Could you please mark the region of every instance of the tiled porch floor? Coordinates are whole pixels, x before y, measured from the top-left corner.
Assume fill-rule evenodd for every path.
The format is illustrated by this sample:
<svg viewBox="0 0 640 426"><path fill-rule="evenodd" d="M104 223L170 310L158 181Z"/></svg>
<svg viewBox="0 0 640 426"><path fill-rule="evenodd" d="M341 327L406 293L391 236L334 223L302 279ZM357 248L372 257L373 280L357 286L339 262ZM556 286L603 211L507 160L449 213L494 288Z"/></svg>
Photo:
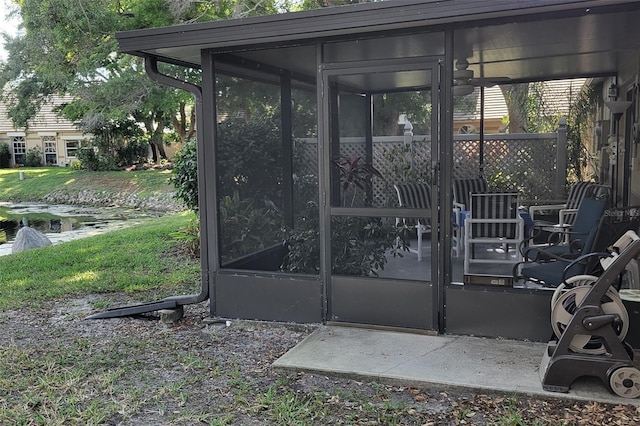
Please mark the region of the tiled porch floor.
<svg viewBox="0 0 640 426"><path fill-rule="evenodd" d="M422 260L418 262L416 249L417 245L417 241L415 239L410 242L410 252L404 252L402 257L397 257L387 256L387 263L383 271L379 271L379 276L385 278L424 280L431 281L431 241L427 239L423 241L422 252ZM502 263L474 264L470 265L470 272L474 274L496 276L512 276L512 268L516 261L515 251L511 250L507 257L513 262L509 264ZM457 257L452 257L452 283L463 283L464 273L464 251ZM505 254L498 246L488 247L482 247L477 249L476 256L485 259L505 259ZM525 285L522 283L514 283L514 285Z"/></svg>

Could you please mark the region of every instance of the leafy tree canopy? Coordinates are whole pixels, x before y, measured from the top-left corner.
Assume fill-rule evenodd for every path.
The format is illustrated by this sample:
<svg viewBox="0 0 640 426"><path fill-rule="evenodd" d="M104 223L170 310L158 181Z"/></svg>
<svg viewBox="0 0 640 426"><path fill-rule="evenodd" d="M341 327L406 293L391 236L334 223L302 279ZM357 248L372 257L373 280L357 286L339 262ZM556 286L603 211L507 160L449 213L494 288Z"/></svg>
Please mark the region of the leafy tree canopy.
<svg viewBox="0 0 640 426"><path fill-rule="evenodd" d="M182 141L194 135L194 119L191 96L187 93L154 83L145 75L141 59L117 53L115 33L120 31L272 13L287 10L290 4L270 0L219 0L199 1L167 0L86 0L75 1L61 0L13 0L22 21L19 35L12 37L4 33L8 59L0 65L0 84L3 88L2 99L7 104L9 116L17 127L27 127L36 113L52 96L71 95L75 100L59 109L62 115L76 122L87 132L94 130L89 123L123 123L133 119L144 126L149 141L157 156L163 156L163 142L167 142L166 130L173 130L173 139ZM162 72L184 80L199 82L198 71L163 65Z"/></svg>
<svg viewBox="0 0 640 426"><path fill-rule="evenodd" d="M0 65L0 84L4 89L2 97L8 108L8 114L16 126L26 128L36 113L52 96L71 95L74 100L60 108L59 113L87 132L94 133L98 122L100 129L120 128L133 119L143 127L156 159L164 156L164 144L174 141L184 141L193 136L195 119L191 94L154 83L146 75L140 58L118 54L115 32L120 31L276 13L366 2L347 0L203 0L199 1L171 0L12 0L22 20L20 33L16 37L4 36L9 59ZM280 95L249 83L231 93L221 80L219 104L221 111L231 117L241 113L246 117L277 115L279 111L264 110ZM397 125L398 111L408 113L409 119L420 127L428 127L429 106L422 93L389 94L376 102L376 123L387 123L390 130L380 129L381 133L392 132ZM198 71L160 64L162 72L198 84L200 77ZM297 111L298 118L296 134L308 134L314 131L309 114L303 118ZM297 105L303 106L314 98L297 96ZM406 103L406 111L400 111L399 103Z"/></svg>

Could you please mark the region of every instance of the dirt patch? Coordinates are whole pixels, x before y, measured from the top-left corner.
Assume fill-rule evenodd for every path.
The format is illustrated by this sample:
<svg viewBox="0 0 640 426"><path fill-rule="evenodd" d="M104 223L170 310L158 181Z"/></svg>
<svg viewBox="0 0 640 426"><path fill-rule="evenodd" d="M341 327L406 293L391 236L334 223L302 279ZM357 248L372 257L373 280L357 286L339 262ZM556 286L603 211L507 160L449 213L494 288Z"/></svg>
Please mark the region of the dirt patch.
<svg viewBox="0 0 640 426"><path fill-rule="evenodd" d="M49 302L38 308L0 313L3 332L0 336L0 424L43 424L172 425L214 424L271 425L275 424L434 425L570 425L627 425L640 423L640 414L635 406L618 406L550 399L529 400L512 395L490 395L392 386L313 374L279 371L271 363L313 331L316 326L245 321L209 322L208 304L186 306L184 318L175 324L162 324L157 315L101 320L84 320L88 314L104 309L105 300L112 304L131 302L127 296L111 294Z"/></svg>

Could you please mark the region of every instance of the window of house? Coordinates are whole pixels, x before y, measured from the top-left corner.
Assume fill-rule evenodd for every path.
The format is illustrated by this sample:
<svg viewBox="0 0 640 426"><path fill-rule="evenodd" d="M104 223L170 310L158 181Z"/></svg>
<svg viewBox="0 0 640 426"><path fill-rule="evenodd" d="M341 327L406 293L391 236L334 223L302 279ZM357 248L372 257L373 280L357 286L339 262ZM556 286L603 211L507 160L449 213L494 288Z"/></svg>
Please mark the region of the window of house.
<svg viewBox="0 0 640 426"><path fill-rule="evenodd" d="M25 163L26 157L26 144L24 136L13 136L12 140L13 146L14 161L17 166L19 164L22 165Z"/></svg>
<svg viewBox="0 0 640 426"><path fill-rule="evenodd" d="M43 144L43 148L45 164L48 165L57 165L57 145L55 136L42 136Z"/></svg>
<svg viewBox="0 0 640 426"><path fill-rule="evenodd" d="M461 126L458 130L458 134L474 134L478 133L478 129L473 125L469 124L466 124Z"/></svg>
<svg viewBox="0 0 640 426"><path fill-rule="evenodd" d="M80 142L77 140L68 140L65 142L66 156L68 158L74 158L77 156L77 152L80 146Z"/></svg>

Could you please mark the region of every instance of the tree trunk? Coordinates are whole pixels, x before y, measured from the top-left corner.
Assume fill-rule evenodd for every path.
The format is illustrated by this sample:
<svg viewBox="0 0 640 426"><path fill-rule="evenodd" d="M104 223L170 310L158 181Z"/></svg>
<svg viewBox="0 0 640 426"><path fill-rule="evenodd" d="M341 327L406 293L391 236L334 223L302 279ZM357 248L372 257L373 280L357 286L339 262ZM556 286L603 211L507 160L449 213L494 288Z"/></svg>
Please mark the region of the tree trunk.
<svg viewBox="0 0 640 426"><path fill-rule="evenodd" d="M195 106L191 109L190 122L189 131L187 135L187 140L188 140L192 139L195 135L197 130L196 127L196 111Z"/></svg>
<svg viewBox="0 0 640 426"><path fill-rule="evenodd" d="M150 136L149 142L152 150L152 160L155 164L161 159L168 159L164 148L163 139L163 135L165 126L162 114L158 113L154 118L146 118L142 120L147 131ZM158 124L154 127L154 123Z"/></svg>
<svg viewBox="0 0 640 426"><path fill-rule="evenodd" d="M158 157L157 148L155 144L151 143L150 146L152 154L152 161L153 163L157 163L158 161Z"/></svg>
<svg viewBox="0 0 640 426"><path fill-rule="evenodd" d="M186 103L181 102L179 106L179 117L172 117L172 124L176 132L182 143L183 143L190 139L194 136L196 130L195 128L196 116L195 107L191 108L189 118L187 121Z"/></svg>
<svg viewBox="0 0 640 426"><path fill-rule="evenodd" d="M509 120L508 127L508 133L526 133L528 128L527 107L527 103L529 87L529 83L521 83L523 84L501 85L500 88L504 96L508 111Z"/></svg>
<svg viewBox="0 0 640 426"><path fill-rule="evenodd" d="M164 130L165 126L163 120L158 120L158 124L157 124L156 128L152 134L152 138L151 140L152 144L156 146L160 159L166 160L167 156L164 147L163 138Z"/></svg>

